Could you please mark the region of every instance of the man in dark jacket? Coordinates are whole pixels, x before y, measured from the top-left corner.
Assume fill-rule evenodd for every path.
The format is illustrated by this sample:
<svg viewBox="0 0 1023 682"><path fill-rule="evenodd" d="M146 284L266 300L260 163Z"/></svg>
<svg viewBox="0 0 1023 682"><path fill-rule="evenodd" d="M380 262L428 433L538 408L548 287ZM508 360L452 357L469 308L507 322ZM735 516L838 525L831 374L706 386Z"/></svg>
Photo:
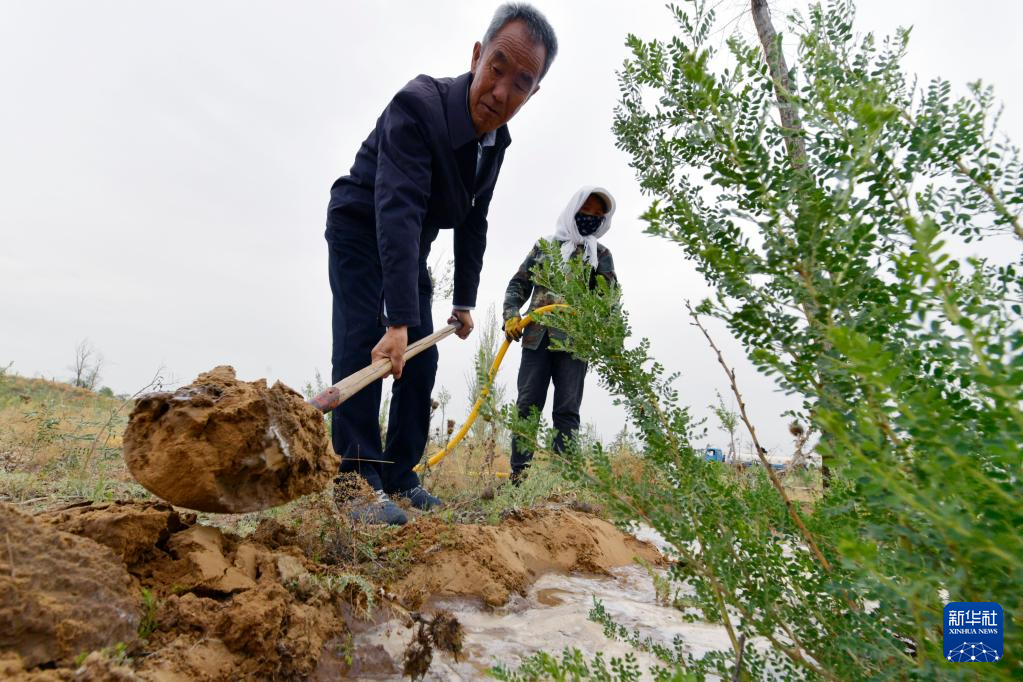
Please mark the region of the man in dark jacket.
<svg viewBox="0 0 1023 682"><path fill-rule="evenodd" d="M432 284L426 265L431 246L440 229L454 228L454 292L451 322L462 322L458 335L464 340L473 329L472 316L486 242L488 208L510 138L506 123L537 90L557 51L556 37L543 15L527 4L509 3L499 7L482 41L474 44L470 72L456 78L416 77L393 97L358 152L350 173L333 183L328 211L326 237L329 248L329 275L333 298L332 381L336 381L379 359L390 358L394 375L386 444L381 443L378 419L381 391L379 382L364 389L333 411L333 447L341 458L340 472L357 472L378 492L373 502L355 507L352 515L364 521L403 524L408 519L386 494L400 495L421 510L436 506L441 502L422 488L413 469L425 450L430 418L430 400L439 356L435 347L404 363L406 345L434 332L431 314Z"/></svg>

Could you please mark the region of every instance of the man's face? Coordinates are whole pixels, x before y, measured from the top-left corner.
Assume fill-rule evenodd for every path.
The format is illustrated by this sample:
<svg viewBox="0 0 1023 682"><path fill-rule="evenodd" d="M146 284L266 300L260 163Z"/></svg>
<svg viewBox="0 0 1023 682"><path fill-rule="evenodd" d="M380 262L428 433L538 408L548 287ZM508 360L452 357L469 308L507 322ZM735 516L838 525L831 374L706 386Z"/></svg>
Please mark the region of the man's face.
<svg viewBox="0 0 1023 682"><path fill-rule="evenodd" d="M505 25L492 39L484 51L478 41L474 47L471 68L474 77L469 92L469 109L474 128L479 135L495 130L509 121L522 106L539 88L539 82L546 54L544 47L534 42L522 21L512 21Z"/></svg>

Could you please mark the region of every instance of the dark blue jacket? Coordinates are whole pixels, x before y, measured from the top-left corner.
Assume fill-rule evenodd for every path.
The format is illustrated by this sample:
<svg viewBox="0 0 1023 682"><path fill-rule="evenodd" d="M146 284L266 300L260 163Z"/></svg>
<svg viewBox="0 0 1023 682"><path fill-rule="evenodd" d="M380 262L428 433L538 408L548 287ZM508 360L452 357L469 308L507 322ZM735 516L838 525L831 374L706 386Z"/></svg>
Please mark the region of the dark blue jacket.
<svg viewBox="0 0 1023 682"><path fill-rule="evenodd" d="M373 131L362 144L349 174L338 179L332 187L327 219L326 240L336 245L347 236L375 234L382 268L385 306L389 325L420 325L419 297L420 273L439 229L454 228L454 306L474 307L486 243L488 209L504 154L511 141L506 125L496 131L496 145L485 149L477 178L477 158L479 143L469 114L467 97L472 75L468 72L459 77L437 79L420 74L397 93L380 116Z"/></svg>

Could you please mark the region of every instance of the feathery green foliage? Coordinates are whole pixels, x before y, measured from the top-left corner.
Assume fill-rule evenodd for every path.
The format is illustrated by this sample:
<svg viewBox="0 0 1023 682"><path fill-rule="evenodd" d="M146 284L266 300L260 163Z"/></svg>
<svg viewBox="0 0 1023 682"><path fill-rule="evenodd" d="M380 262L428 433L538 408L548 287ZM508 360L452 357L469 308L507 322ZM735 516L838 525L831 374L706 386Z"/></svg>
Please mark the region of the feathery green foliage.
<svg viewBox="0 0 1023 682"><path fill-rule="evenodd" d="M553 265L536 276L574 307L549 321L571 333L570 349L596 369L604 385L621 401L644 445L648 476L619 476L599 448L564 464L607 496L620 519L651 524L670 542L678 559L669 576L694 594L700 617L726 625L733 649L682 663L685 670L743 679L964 679L978 672L975 667L947 662L942 647L942 608L947 601L997 601L1005 609L1004 659L982 670L991 679L1017 678L1023 671L1019 620L1023 615L1023 458L1023 331L1020 324L1023 169L1018 150L998 134L992 91L976 82L960 97L941 79L919 87L900 68L910 32L882 41L854 34L852 3L836 0L787 21L798 46L787 90L772 78L761 47L732 36L721 54L713 46L714 13L698 0L672 9L679 31L669 42L627 39L633 54L619 74L622 93L613 128L652 204L646 213L647 231L676 243L716 292L696 313L723 320L760 371L802 400L798 416L819 432L830 486L801 529L764 476L740 483L693 454L690 417L645 341L628 348L631 329L612 291L590 292L578 265ZM785 129L778 123L778 100L797 110L802 127ZM800 139L806 155L791 155L785 139Z"/></svg>

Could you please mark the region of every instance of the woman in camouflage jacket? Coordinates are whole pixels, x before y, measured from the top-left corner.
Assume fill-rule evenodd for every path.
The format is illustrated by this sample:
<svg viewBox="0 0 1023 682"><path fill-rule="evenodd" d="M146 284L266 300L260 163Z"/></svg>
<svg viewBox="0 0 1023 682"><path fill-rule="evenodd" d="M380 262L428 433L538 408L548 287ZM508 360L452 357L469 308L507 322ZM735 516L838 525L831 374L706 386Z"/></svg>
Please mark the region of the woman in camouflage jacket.
<svg viewBox="0 0 1023 682"><path fill-rule="evenodd" d="M545 256L540 240L532 249L507 286L503 308L506 335L514 341L521 336L523 352L518 377L517 411L520 418L528 417L534 408L539 412L543 410L550 384L554 384L552 419L556 432L554 450L559 453L565 450L567 442L579 428L581 403L587 364L566 352L551 350L550 339L565 339L564 331L531 322L522 333L516 331L522 305L529 299L529 311L562 301L545 287L534 284L532 274L534 268ZM566 260L573 257L583 258L593 268L591 287L596 285L596 276L603 277L610 286L618 284L610 251L596 240L608 232L615 209L614 199L608 191L599 187L586 186L577 191L559 218L555 234L546 240L560 244L562 257ZM532 458L532 445L517 436L512 439L512 482L519 483Z"/></svg>

